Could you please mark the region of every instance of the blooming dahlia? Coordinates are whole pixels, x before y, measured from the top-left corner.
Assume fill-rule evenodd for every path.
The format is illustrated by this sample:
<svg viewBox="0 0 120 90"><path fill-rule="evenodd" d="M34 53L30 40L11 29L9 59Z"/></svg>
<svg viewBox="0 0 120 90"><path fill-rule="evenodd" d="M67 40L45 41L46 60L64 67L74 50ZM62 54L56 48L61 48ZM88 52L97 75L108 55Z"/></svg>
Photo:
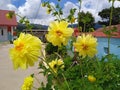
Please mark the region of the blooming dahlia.
<svg viewBox="0 0 120 90"><path fill-rule="evenodd" d="M89 34L87 35L83 34L82 36L78 36L77 40L76 41L73 45L74 45L76 51L79 52L79 55L85 57L86 56L93 57L97 52L96 45L97 47L97 39L93 37L93 36Z"/></svg>
<svg viewBox="0 0 120 90"><path fill-rule="evenodd" d="M22 86L22 90L32 90L33 82L33 77L29 76L30 77L26 77L24 80L24 82Z"/></svg>
<svg viewBox="0 0 120 90"><path fill-rule="evenodd" d="M59 21L55 21L51 23L48 29L48 34L46 36L47 40L53 44L55 46L61 46L63 43L63 45L67 45L69 39L72 35L73 31L74 32L72 28L68 28L68 23L66 21L62 21L58 22Z"/></svg>
<svg viewBox="0 0 120 90"><path fill-rule="evenodd" d="M60 60L55 59L57 60L52 60L49 64L49 65L54 72L57 73L57 71L59 68L63 69L64 67L63 63L64 64L63 60L59 59Z"/></svg>
<svg viewBox="0 0 120 90"><path fill-rule="evenodd" d="M20 67L23 69L25 69L29 66L33 66L35 61L37 61L39 56L40 56L40 52L41 46L42 43L40 39L36 37L29 34L27 34L21 33L18 39L17 39L13 42L14 46L14 47L10 49L10 57L13 62L14 68L14 69L18 69Z"/></svg>

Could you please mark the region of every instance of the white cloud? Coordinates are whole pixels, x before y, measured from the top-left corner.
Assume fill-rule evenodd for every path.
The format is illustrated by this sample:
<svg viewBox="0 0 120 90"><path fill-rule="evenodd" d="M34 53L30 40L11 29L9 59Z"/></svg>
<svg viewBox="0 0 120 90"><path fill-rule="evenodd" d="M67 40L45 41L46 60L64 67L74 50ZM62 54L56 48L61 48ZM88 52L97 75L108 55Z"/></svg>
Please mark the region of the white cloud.
<svg viewBox="0 0 120 90"><path fill-rule="evenodd" d="M46 18L40 19L30 19L30 22L38 24L47 25L49 25L50 22L54 20L54 18L52 17L48 18L44 19Z"/></svg>
<svg viewBox="0 0 120 90"><path fill-rule="evenodd" d="M100 20L102 19L98 16L98 12L99 12L104 9L107 8L109 8L111 5L112 4L107 1L109 0L82 0L82 4L81 11L87 12L88 10L91 14L92 12L92 14L95 18L95 20L96 22ZM115 2L114 6L117 7L119 6L120 8L120 2L116 1ZM77 5L78 5L78 4L77 3Z"/></svg>
<svg viewBox="0 0 120 90"><path fill-rule="evenodd" d="M41 2L41 0L26 0L26 2L21 6L17 8L15 7L16 6L11 4L11 0L1 0L0 5L0 9L15 10L16 12L17 13L23 16L26 16L32 23L43 24L47 24L47 25L52 21L54 20L54 17L51 15L46 14L46 8L44 8L40 6ZM111 5L112 4L107 1L109 0L82 0L82 4L81 11L82 9L85 13L86 12L88 11L92 13L95 18L96 22L97 21L101 19L98 15L98 11L99 13L102 9L107 8L109 8ZM63 6L63 17L67 17L69 13L69 10L72 8L76 8L77 10L75 14L76 18L77 16L79 5L79 3L73 3L69 1L67 1ZM119 1L115 1L115 2L114 6L116 7L120 7L120 3ZM53 5L54 5L54 3L50 3ZM13 0L15 1L17 0Z"/></svg>
<svg viewBox="0 0 120 90"><path fill-rule="evenodd" d="M100 16L98 16L98 12L99 12L104 9L107 8L109 8L111 5L112 4L107 1L109 0L101 0L103 1L99 0L82 0L81 11L87 12L88 10L91 14L92 12L92 14L95 18L95 20L96 22L102 19L101 18ZM67 17L69 14L69 10L72 8L76 8L77 9L75 15L77 18L77 14L79 10L78 10L80 6L80 4L78 3L73 3L68 1L68 2L64 4L63 13L64 13L64 17ZM115 1L115 2L114 6L116 7L120 7L120 2L119 1Z"/></svg>
<svg viewBox="0 0 120 90"><path fill-rule="evenodd" d="M32 23L43 24L49 24L50 20L52 19L53 21L53 17L50 15L46 14L46 8L41 7L40 3L41 5L41 0L34 0L34 3L33 0L26 0L25 4L24 5L19 7L18 9L18 13L23 16L26 16Z"/></svg>
<svg viewBox="0 0 120 90"><path fill-rule="evenodd" d="M78 5L77 7L76 4L73 3L68 1L68 2L64 4L63 13L64 17L67 17L69 15L70 9L74 8L78 9Z"/></svg>
<svg viewBox="0 0 120 90"><path fill-rule="evenodd" d="M18 9L15 7L16 6L11 4L11 0L0 0L0 9L5 10L12 10L16 11Z"/></svg>
<svg viewBox="0 0 120 90"><path fill-rule="evenodd" d="M17 11L17 9L14 5L10 4L8 4L7 7L10 11L11 10Z"/></svg>
<svg viewBox="0 0 120 90"><path fill-rule="evenodd" d="M120 7L120 1L115 1L114 6L116 7Z"/></svg>
<svg viewBox="0 0 120 90"><path fill-rule="evenodd" d="M39 14L39 10L40 6L39 8L40 4L40 0L34 0L34 3L33 0L26 0L25 4L24 5L19 7L18 9L18 13L29 18L36 18L36 14Z"/></svg>
<svg viewBox="0 0 120 90"><path fill-rule="evenodd" d="M103 1L99 0L84 0L82 3L82 5L81 10L85 12L89 11L91 14L92 12L92 14L95 18L95 20L96 22L100 20L101 19L98 15L98 11L99 13L102 9L107 8L111 7L110 6L110 3L108 3L108 0L101 0Z"/></svg>

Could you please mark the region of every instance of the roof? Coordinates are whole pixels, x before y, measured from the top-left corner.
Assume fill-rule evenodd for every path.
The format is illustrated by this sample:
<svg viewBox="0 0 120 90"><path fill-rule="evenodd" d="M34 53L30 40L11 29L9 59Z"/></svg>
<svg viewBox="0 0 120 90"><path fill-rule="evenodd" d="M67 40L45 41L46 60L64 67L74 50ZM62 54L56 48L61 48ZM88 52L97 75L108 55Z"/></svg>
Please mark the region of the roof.
<svg viewBox="0 0 120 90"><path fill-rule="evenodd" d="M47 32L49 30L45 30L41 29L43 30L39 29L32 29L32 32ZM31 30L27 30L25 29L22 31L27 32L25 31L30 32L31 32Z"/></svg>
<svg viewBox="0 0 120 90"><path fill-rule="evenodd" d="M93 32L92 33L93 36L98 37L107 37L103 32L103 28L100 28L98 29ZM120 24L117 25L112 25L112 27L115 26L117 28L117 32L114 33L112 33L116 35L111 37L114 38L120 38ZM105 27L108 29L106 30L109 30L109 26Z"/></svg>
<svg viewBox="0 0 120 90"><path fill-rule="evenodd" d="M10 11L8 10L0 10L0 26L7 26L5 25L10 26L17 26L17 22L15 14L12 19L8 19L6 16L6 14ZM13 10L13 12L14 12L14 11Z"/></svg>

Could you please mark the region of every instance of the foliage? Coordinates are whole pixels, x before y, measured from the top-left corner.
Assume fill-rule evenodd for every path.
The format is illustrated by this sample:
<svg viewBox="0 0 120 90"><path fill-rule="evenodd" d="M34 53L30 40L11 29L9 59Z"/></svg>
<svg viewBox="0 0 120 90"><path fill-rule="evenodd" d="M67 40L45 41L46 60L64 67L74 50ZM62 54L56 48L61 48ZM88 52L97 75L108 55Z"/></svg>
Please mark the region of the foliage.
<svg viewBox="0 0 120 90"><path fill-rule="evenodd" d="M46 12L48 13L46 14L51 14L57 18L54 19L59 21L60 20L64 20L62 16L63 14L62 8L60 7L60 3L55 4L55 6L50 4L49 1L45 1L43 0L42 7L46 7L47 8ZM59 2L61 1L59 0L58 0Z"/></svg>
<svg viewBox="0 0 120 90"><path fill-rule="evenodd" d="M101 17L103 21L99 21L100 24L109 25L110 19L110 14L111 8L106 8L108 9L104 9L100 12L99 13L98 15ZM115 25L120 23L120 7L115 8L114 6L113 10L112 23L112 25Z"/></svg>
<svg viewBox="0 0 120 90"><path fill-rule="evenodd" d="M19 14L18 16L20 17L19 23L24 24L25 24L26 28L29 30L33 29L32 28L32 26L29 21L25 16L23 17L22 18Z"/></svg>
<svg viewBox="0 0 120 90"><path fill-rule="evenodd" d="M71 10L70 8L70 13L67 18L69 20L67 21L71 23L71 24L75 22L76 19L74 15L76 10L76 8L72 8Z"/></svg>
<svg viewBox="0 0 120 90"><path fill-rule="evenodd" d="M57 46L53 46L51 43L47 43L46 48L45 46L45 51L48 52L46 53L50 55L51 54L54 52L56 52L58 48Z"/></svg>
<svg viewBox="0 0 120 90"><path fill-rule="evenodd" d="M79 26L83 27L82 28L82 32L89 32L89 29L92 28L93 28L94 24L94 18L90 12L86 12L86 13L82 11L83 12L79 12L78 15L78 22Z"/></svg>
<svg viewBox="0 0 120 90"><path fill-rule="evenodd" d="M120 88L120 84L119 86L120 80L119 81L120 76L120 72L119 70L120 68L119 63L120 65L120 60L114 56L112 55L110 55L111 59L109 60L108 61L108 56L102 58L101 60L95 57L90 59L90 58L85 57L87 58L82 59L79 57L77 57L77 61L75 58L71 58L70 56L65 56L64 60L63 58L64 64L65 66L64 71L59 70L57 74L57 77L52 74L53 73L49 74L47 72L48 72L49 69L46 71L46 69L42 70L45 71L42 73L46 73L48 74L44 74L48 77L47 78L48 83L47 81L46 87L45 85L40 89L43 90L52 90L52 86L54 85L54 89L57 90L90 90L96 89L97 90L119 90ZM97 80L92 81L87 78L90 78L90 75L95 76L93 77ZM64 76L66 77L66 78L65 80L64 81ZM65 81L66 80L67 80L67 85ZM68 83L69 87L67 86ZM64 75L63 77L63 73Z"/></svg>

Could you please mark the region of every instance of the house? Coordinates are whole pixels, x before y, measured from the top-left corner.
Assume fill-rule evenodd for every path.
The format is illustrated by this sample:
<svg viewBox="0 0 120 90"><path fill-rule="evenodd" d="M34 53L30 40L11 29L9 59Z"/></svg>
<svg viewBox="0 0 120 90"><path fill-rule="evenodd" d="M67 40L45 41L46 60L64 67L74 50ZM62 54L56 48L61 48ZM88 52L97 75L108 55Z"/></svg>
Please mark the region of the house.
<svg viewBox="0 0 120 90"><path fill-rule="evenodd" d="M6 16L6 14L10 12L9 10L0 10L0 42L7 41L13 41L13 33L16 28L17 24L17 21L15 15L14 15L12 19L8 19ZM13 12L14 12L14 11L13 10Z"/></svg>
<svg viewBox="0 0 120 90"><path fill-rule="evenodd" d="M93 33L92 31L92 35L96 37L98 42L98 47L97 45L98 53L97 55L100 57L104 56L108 54L108 40L107 36L103 33L103 28L100 28L95 31ZM120 24L116 25L113 25L117 28L117 32L113 33L116 35L114 37L113 35L110 39L110 52L111 54L115 54L116 55L120 58L120 48L117 46L120 46ZM107 30L109 30L109 27L107 27Z"/></svg>

